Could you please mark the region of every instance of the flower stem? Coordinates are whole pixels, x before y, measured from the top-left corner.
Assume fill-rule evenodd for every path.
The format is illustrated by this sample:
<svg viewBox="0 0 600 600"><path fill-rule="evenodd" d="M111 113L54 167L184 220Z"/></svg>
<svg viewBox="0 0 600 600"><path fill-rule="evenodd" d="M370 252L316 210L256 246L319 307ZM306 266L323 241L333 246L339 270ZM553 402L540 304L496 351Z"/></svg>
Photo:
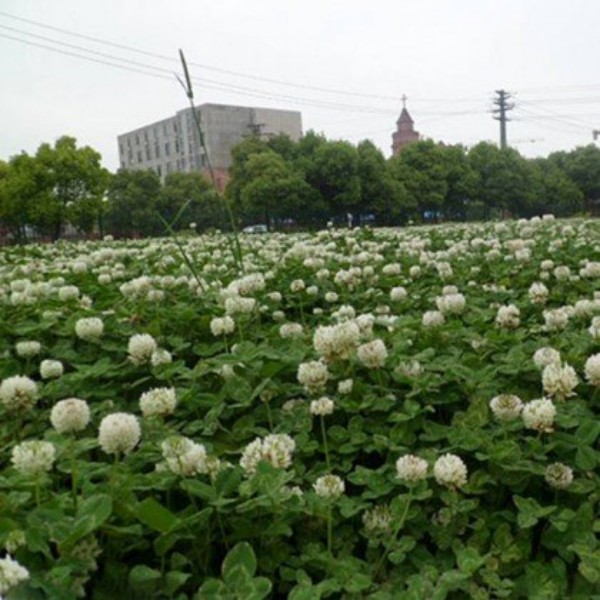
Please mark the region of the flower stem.
<svg viewBox="0 0 600 600"><path fill-rule="evenodd" d="M327 509L327 549L328 553L332 558L332 508L330 503Z"/></svg>
<svg viewBox="0 0 600 600"><path fill-rule="evenodd" d="M323 440L326 463L328 471L331 471L331 467L329 454L327 440L327 434L326 432L324 416L320 414L320 419L321 429Z"/></svg>
<svg viewBox="0 0 600 600"><path fill-rule="evenodd" d="M375 568L374 574L377 576L379 572L384 565L387 558L390 552L392 544L395 542L400 531L403 527L407 518L412 499L412 494L413 490L410 487L408 494L407 502L400 520L393 533L390 539L390 543L386 545L386 548Z"/></svg>

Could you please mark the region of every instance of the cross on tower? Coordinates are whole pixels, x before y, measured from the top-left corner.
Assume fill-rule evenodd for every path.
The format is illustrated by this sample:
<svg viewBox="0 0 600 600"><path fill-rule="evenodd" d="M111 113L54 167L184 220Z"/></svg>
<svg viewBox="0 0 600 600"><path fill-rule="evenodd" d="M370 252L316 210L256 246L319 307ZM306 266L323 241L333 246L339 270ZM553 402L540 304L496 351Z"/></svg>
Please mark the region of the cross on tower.
<svg viewBox="0 0 600 600"><path fill-rule="evenodd" d="M403 106L403 109L407 108L406 107L406 103L407 97L404 93L401 98Z"/></svg>

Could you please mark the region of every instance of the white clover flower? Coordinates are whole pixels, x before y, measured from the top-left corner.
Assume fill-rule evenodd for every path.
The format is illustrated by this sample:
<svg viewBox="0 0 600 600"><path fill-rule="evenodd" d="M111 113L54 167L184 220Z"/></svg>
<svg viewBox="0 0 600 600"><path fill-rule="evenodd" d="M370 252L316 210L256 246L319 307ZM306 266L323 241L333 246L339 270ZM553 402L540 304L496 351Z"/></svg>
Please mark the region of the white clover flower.
<svg viewBox="0 0 600 600"><path fill-rule="evenodd" d="M253 312L256 306L256 300L253 298L246 298L239 296L233 296L235 297L230 297L225 300L225 311L227 315L244 314L248 314Z"/></svg>
<svg viewBox="0 0 600 600"><path fill-rule="evenodd" d="M600 353L598 353L589 357L585 364L585 374L586 378L590 385L600 386Z"/></svg>
<svg viewBox="0 0 600 600"><path fill-rule="evenodd" d="M551 432L556 413L556 409L551 399L547 398L536 399L526 403L523 407L521 414L525 428L546 432Z"/></svg>
<svg viewBox="0 0 600 600"><path fill-rule="evenodd" d="M51 379L58 378L62 376L64 372L64 368L62 362L57 360L46 359L41 362L39 371L42 379Z"/></svg>
<svg viewBox="0 0 600 600"><path fill-rule="evenodd" d="M263 442L261 438L257 438L245 447L240 460L240 465L248 475L254 474L259 463L262 458L262 444Z"/></svg>
<svg viewBox="0 0 600 600"><path fill-rule="evenodd" d="M452 488L461 487L467 483L467 468L461 458L455 455L447 453L436 460L433 471L436 481L440 484Z"/></svg>
<svg viewBox="0 0 600 600"><path fill-rule="evenodd" d="M561 463L554 463L547 466L544 475L545 481L552 487L559 489L565 489L570 486L573 480L573 472L571 468Z"/></svg>
<svg viewBox="0 0 600 600"><path fill-rule="evenodd" d="M400 275L401 273L401 265L398 263L391 263L383 266L382 270L382 274L387 275Z"/></svg>
<svg viewBox="0 0 600 600"><path fill-rule="evenodd" d="M421 364L418 360L414 359L409 359L411 360L400 362L394 370L394 371L408 378L415 378L420 376L423 372L423 368Z"/></svg>
<svg viewBox="0 0 600 600"><path fill-rule="evenodd" d="M327 367L327 365L320 361L312 361L305 363L301 363L298 368L297 376L299 383L303 385L307 393L311 394L320 392L324 389L329 378L329 373Z"/></svg>
<svg viewBox="0 0 600 600"><path fill-rule="evenodd" d="M223 379L228 380L234 377L235 375L235 371L233 365L227 364L225 364L220 367L219 371L219 374Z"/></svg>
<svg viewBox="0 0 600 600"><path fill-rule="evenodd" d="M596 316L592 318L591 326L588 329L588 331L594 340L599 340L600 338L600 316Z"/></svg>
<svg viewBox="0 0 600 600"><path fill-rule="evenodd" d="M490 402L490 407L496 419L502 422L513 420L519 417L523 408L523 402L518 396L510 394L502 394L493 398Z"/></svg>
<svg viewBox="0 0 600 600"><path fill-rule="evenodd" d="M90 421L90 410L86 401L76 398L69 398L60 401L55 404L51 411L50 420L53 427L60 433L68 433L80 431L86 428Z"/></svg>
<svg viewBox="0 0 600 600"><path fill-rule="evenodd" d="M54 463L56 455L55 447L52 443L44 441L35 440L22 442L13 448L12 452L11 461L16 470L22 474L27 475L37 475L50 470Z"/></svg>
<svg viewBox="0 0 600 600"><path fill-rule="evenodd" d="M310 413L315 416L324 416L332 414L334 410L334 402L330 398L323 396L317 400L313 400L310 405Z"/></svg>
<svg viewBox="0 0 600 600"><path fill-rule="evenodd" d="M295 442L288 434L270 434L263 439L262 452L263 459L267 461L276 468L284 469L291 465L292 459L292 454L295 449Z"/></svg>
<svg viewBox="0 0 600 600"><path fill-rule="evenodd" d="M426 460L414 455L403 455L396 462L397 478L408 483L413 483L426 478L427 474L428 464Z"/></svg>
<svg viewBox="0 0 600 600"><path fill-rule="evenodd" d="M347 321L331 326L318 326L313 337L313 345L317 354L327 361L332 361L338 359L348 359L358 345L360 337L360 330L357 324L352 321Z"/></svg>
<svg viewBox="0 0 600 600"><path fill-rule="evenodd" d="M267 296L270 301L277 303L282 301L282 294L279 292L270 292Z"/></svg>
<svg viewBox="0 0 600 600"><path fill-rule="evenodd" d="M256 438L254 441L247 445L243 452L240 460L240 464L248 476L255 473L259 462L262 460L268 462L274 467L284 469L290 466L292 462L292 455L295 449L295 443L293 439L286 434L271 434L263 438Z"/></svg>
<svg viewBox="0 0 600 600"><path fill-rule="evenodd" d="M25 546L27 542L25 532L21 529L12 529L8 534L4 543L6 551L10 554L15 552L21 547Z"/></svg>
<svg viewBox="0 0 600 600"><path fill-rule="evenodd" d="M520 310L515 305L499 306L495 320L496 324L500 327L511 329L517 328L520 323Z"/></svg>
<svg viewBox="0 0 600 600"><path fill-rule="evenodd" d="M65 302L70 300L79 298L80 292L77 286L70 285L61 286L58 290L58 296L61 301Z"/></svg>
<svg viewBox="0 0 600 600"><path fill-rule="evenodd" d="M365 313L357 316L353 321L359 326L360 333L363 338L367 338L371 336L373 332L373 327L375 323L375 317L370 313Z"/></svg>
<svg viewBox="0 0 600 600"><path fill-rule="evenodd" d="M375 506L374 508L364 512L362 518L363 524L367 532L372 535L382 535L391 534L392 530L392 515L388 506Z"/></svg>
<svg viewBox="0 0 600 600"><path fill-rule="evenodd" d="M171 353L167 350L163 348L158 348L152 353L150 363L151 361L152 366L156 367L158 366L172 363L172 357Z"/></svg>
<svg viewBox="0 0 600 600"><path fill-rule="evenodd" d="M546 366L543 371L542 376L543 390L550 396L554 396L559 399L570 397L575 395L574 389L578 384L578 378L576 372L570 365L566 364L562 367L558 364L553 363Z"/></svg>
<svg viewBox="0 0 600 600"><path fill-rule="evenodd" d="M139 442L141 434L140 426L137 418L131 414L118 412L111 414L103 418L100 424L98 439L102 450L108 454L130 453Z"/></svg>
<svg viewBox="0 0 600 600"><path fill-rule="evenodd" d="M545 304L548 298L549 292L548 288L544 284L540 282L535 282L529 287L528 293L530 300L533 304Z"/></svg>
<svg viewBox="0 0 600 600"><path fill-rule="evenodd" d="M542 369L551 364L561 364L561 357L560 352L550 347L543 347L534 352L533 360L536 366L540 369Z"/></svg>
<svg viewBox="0 0 600 600"><path fill-rule="evenodd" d="M346 395L351 393L353 388L353 379L349 378L338 382L337 391L338 389L338 394L342 395Z"/></svg>
<svg viewBox="0 0 600 600"><path fill-rule="evenodd" d="M342 495L345 491L345 483L339 476L330 474L319 477L313 485L313 487L318 496L327 499L335 499Z"/></svg>
<svg viewBox="0 0 600 600"><path fill-rule="evenodd" d="M405 288L401 286L393 287L390 291L390 300L393 302L400 302L406 300L408 296L408 294Z"/></svg>
<svg viewBox="0 0 600 600"><path fill-rule="evenodd" d="M37 384L27 376L14 376L3 380L0 386L0 399L8 411L15 411L32 408L36 403L38 396Z"/></svg>
<svg viewBox="0 0 600 600"><path fill-rule="evenodd" d="M212 335L216 337L230 334L234 331L235 327L235 322L232 317L227 315L227 316L220 318L213 318L210 323L210 327Z"/></svg>
<svg viewBox="0 0 600 600"><path fill-rule="evenodd" d="M285 320L285 312L281 310L277 310L272 312L272 319L275 321L281 321Z"/></svg>
<svg viewBox="0 0 600 600"><path fill-rule="evenodd" d="M571 314L569 310L565 307L561 307L557 309L547 310L543 312L543 315L545 323L545 329L548 331L555 331L564 329L568 324Z"/></svg>
<svg viewBox="0 0 600 600"><path fill-rule="evenodd" d="M409 270L409 274L412 279L418 279L421 275L422 274L421 267L418 265L412 265Z"/></svg>
<svg viewBox="0 0 600 600"><path fill-rule="evenodd" d="M26 580L29 579L29 571L8 555L0 560L0 593L5 594L13 587Z"/></svg>
<svg viewBox="0 0 600 600"><path fill-rule="evenodd" d="M204 445L193 442L190 438L182 436L173 436L168 438L161 443L161 450L167 467L172 473L183 476L190 476L208 473L207 455Z"/></svg>
<svg viewBox="0 0 600 600"><path fill-rule="evenodd" d="M104 332L104 323L99 317L91 317L89 318L83 318L78 320L75 325L75 334L81 339L85 341L92 341L100 339Z"/></svg>
<svg viewBox="0 0 600 600"><path fill-rule="evenodd" d="M559 281L568 281L571 274L570 269L568 266L561 265L556 267L553 272L555 278Z"/></svg>
<svg viewBox="0 0 600 600"><path fill-rule="evenodd" d="M459 293L450 293L436 298L436 304L439 311L443 314L461 314L464 310L466 306L466 300L463 294Z"/></svg>
<svg viewBox="0 0 600 600"><path fill-rule="evenodd" d="M19 357L28 359L33 357L39 354L41 350L41 343L37 341L23 341L15 343L15 349L16 353Z"/></svg>
<svg viewBox="0 0 600 600"><path fill-rule="evenodd" d="M422 319L422 325L427 328L433 328L441 326L445 323L445 319L443 314L440 311L434 310L424 312Z"/></svg>
<svg viewBox="0 0 600 600"><path fill-rule="evenodd" d="M152 416L156 415L161 416L165 416L173 413L177 403L176 393L174 388L161 387L152 389L143 393L140 398L139 402L141 411L144 417Z"/></svg>
<svg viewBox="0 0 600 600"><path fill-rule="evenodd" d="M304 290L306 286L305 287L305 283L302 279L298 279L293 281L292 281L290 285L290 290L294 293L296 293Z"/></svg>
<svg viewBox="0 0 600 600"><path fill-rule="evenodd" d="M330 303L334 303L338 301L339 295L335 292L330 291L326 293L324 297L326 302Z"/></svg>
<svg viewBox="0 0 600 600"><path fill-rule="evenodd" d="M361 345L357 349L357 358L365 367L373 369L383 367L388 355L386 347L384 343L381 339L377 339Z"/></svg>
<svg viewBox="0 0 600 600"><path fill-rule="evenodd" d="M157 344L154 338L148 334L135 334L128 340L128 350L129 358L136 366L150 362L153 354L157 349Z"/></svg>
<svg viewBox="0 0 600 600"><path fill-rule="evenodd" d="M302 336L303 332L303 326L299 323L287 323L280 326L279 334L282 339L286 339L298 337Z"/></svg>

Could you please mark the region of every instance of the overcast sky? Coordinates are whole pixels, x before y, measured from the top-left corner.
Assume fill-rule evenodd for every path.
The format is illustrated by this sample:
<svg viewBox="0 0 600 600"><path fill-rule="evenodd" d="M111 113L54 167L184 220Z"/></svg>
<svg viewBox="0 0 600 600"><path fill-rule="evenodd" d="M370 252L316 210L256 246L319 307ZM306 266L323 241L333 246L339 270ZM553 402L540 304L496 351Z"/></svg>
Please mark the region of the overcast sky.
<svg viewBox="0 0 600 600"><path fill-rule="evenodd" d="M187 105L187 99L172 73L180 71L176 52L182 47L191 66L197 104L207 102L301 110L304 128L324 133L329 138L354 142L369 138L388 156L403 93L417 130L426 138L471 146L482 140L498 141L499 124L492 117L494 90L504 89L512 94L515 105L508 128L508 142L528 157L592 143L592 130L600 127L600 2L594 0L246 0L0 0L0 160L22 152L34 153L39 145L67 134L101 152L105 166L114 171L118 166L117 135L170 116Z"/></svg>

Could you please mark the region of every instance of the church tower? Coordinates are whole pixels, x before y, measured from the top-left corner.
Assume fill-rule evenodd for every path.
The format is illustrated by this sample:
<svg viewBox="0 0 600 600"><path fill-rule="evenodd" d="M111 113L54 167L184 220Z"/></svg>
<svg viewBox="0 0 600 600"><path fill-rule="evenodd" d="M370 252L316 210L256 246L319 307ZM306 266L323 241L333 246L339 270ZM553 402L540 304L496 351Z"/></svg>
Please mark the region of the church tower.
<svg viewBox="0 0 600 600"><path fill-rule="evenodd" d="M396 156L406 145L419 140L420 136L418 132L414 130L414 122L406 108L406 96L402 96L402 100L403 106L401 114L396 123L397 129L392 135L393 142L392 146L393 156Z"/></svg>

